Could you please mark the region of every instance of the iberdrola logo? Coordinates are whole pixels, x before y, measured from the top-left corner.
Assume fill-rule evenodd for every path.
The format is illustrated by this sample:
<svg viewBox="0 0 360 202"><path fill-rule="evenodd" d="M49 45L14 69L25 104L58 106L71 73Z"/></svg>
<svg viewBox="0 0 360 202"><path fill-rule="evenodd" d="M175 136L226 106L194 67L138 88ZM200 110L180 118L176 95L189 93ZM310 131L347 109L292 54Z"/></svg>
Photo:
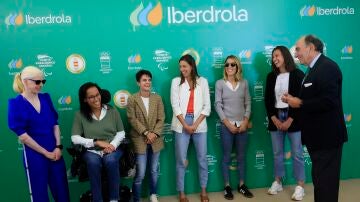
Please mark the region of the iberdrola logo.
<svg viewBox="0 0 360 202"><path fill-rule="evenodd" d="M310 6L305 5L300 11L300 15L301 17L306 16L314 16L316 9L316 7L314 5Z"/></svg>
<svg viewBox="0 0 360 202"><path fill-rule="evenodd" d="M140 63L141 61L141 55L139 54L134 54L136 55L132 55L128 57L128 62L129 64L134 63Z"/></svg>
<svg viewBox="0 0 360 202"><path fill-rule="evenodd" d="M130 21L133 26L133 30L135 31L136 27L141 25L146 26L150 25L153 26L157 26L161 21L163 17L163 13L161 3L159 2L154 6L150 1L147 6L144 9L144 6L142 2L141 2L139 6L130 14Z"/></svg>
<svg viewBox="0 0 360 202"><path fill-rule="evenodd" d="M344 54L352 54L353 50L353 49L352 45L346 45L346 46L342 48L341 52Z"/></svg>
<svg viewBox="0 0 360 202"><path fill-rule="evenodd" d="M12 25L13 26L18 25L16 26L23 24L24 21L24 17L22 13L12 13L8 15L5 19L5 24L8 26Z"/></svg>
<svg viewBox="0 0 360 202"><path fill-rule="evenodd" d="M350 122L352 119L352 114L351 113L349 114L344 114L345 123L346 122Z"/></svg>
<svg viewBox="0 0 360 202"><path fill-rule="evenodd" d="M69 105L71 102L72 101L71 96L67 95L69 96L62 96L58 99L58 103L62 105Z"/></svg>
<svg viewBox="0 0 360 202"><path fill-rule="evenodd" d="M252 54L251 50L242 50L239 54L240 59L249 59L250 58Z"/></svg>
<svg viewBox="0 0 360 202"><path fill-rule="evenodd" d="M19 69L23 66L23 62L21 58L17 59L12 59L8 64L9 69Z"/></svg>

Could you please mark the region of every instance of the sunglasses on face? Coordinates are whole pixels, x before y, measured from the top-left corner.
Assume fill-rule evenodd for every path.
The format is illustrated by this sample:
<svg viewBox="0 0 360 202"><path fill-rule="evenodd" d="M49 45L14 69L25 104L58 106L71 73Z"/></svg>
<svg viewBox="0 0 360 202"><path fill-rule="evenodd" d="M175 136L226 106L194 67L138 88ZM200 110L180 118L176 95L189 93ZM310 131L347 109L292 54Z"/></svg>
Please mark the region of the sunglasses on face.
<svg viewBox="0 0 360 202"><path fill-rule="evenodd" d="M37 85L40 85L40 83L45 84L46 82L46 80L38 80L28 79L32 81Z"/></svg>
<svg viewBox="0 0 360 202"><path fill-rule="evenodd" d="M223 66L228 67L235 67L238 65L235 63L225 63L225 65Z"/></svg>

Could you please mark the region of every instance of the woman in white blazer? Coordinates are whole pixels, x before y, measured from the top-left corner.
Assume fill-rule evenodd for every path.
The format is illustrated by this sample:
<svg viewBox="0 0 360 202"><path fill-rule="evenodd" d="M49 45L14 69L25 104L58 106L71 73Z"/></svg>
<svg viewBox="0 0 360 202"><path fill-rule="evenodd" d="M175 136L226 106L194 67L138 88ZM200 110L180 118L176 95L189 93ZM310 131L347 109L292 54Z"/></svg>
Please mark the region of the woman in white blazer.
<svg viewBox="0 0 360 202"><path fill-rule="evenodd" d="M208 83L206 79L198 75L194 58L188 54L181 57L179 61L180 77L177 77L172 80L171 89L171 102L173 113L172 123L171 128L175 133L176 170L177 176L177 191L179 191L179 202L188 202L184 190L184 177L186 168L188 164L187 155L188 147L191 139L192 139L195 147L198 163L199 171L199 178L201 189L202 190L200 196L202 202L208 202L209 200L206 190L208 175L208 170L206 154L207 154L207 130L206 117L209 116L211 110L210 103L210 99Z"/></svg>

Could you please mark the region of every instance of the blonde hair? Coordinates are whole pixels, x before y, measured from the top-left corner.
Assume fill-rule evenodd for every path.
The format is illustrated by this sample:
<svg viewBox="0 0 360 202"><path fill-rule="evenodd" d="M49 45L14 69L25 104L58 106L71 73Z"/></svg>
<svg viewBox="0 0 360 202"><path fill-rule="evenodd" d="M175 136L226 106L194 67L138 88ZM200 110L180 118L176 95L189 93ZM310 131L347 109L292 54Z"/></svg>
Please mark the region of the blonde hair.
<svg viewBox="0 0 360 202"><path fill-rule="evenodd" d="M235 80L236 82L242 80L243 76L242 66L240 60L234 55L230 55L225 59L224 64L225 65L226 61L229 59L233 59L235 61L236 65L236 69ZM228 75L227 75L225 66L224 66L223 73L223 78L224 80L228 80Z"/></svg>
<svg viewBox="0 0 360 202"><path fill-rule="evenodd" d="M38 76L43 77L44 77L44 75L42 71L38 68L34 66L26 66L21 72L16 74L14 77L13 86L13 90L18 93L20 93L24 92L24 85L23 80L27 79L31 79Z"/></svg>

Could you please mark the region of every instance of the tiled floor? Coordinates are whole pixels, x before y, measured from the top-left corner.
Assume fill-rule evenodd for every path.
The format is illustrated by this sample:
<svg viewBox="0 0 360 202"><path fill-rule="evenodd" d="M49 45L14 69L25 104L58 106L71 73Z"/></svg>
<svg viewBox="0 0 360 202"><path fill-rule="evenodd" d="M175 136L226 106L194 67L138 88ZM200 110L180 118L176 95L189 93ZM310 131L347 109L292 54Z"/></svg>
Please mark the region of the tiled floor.
<svg viewBox="0 0 360 202"><path fill-rule="evenodd" d="M255 197L250 199L244 197L240 194L234 191L235 196L233 201L271 202L273 201L280 202L285 202L292 201L291 198L294 188L294 186L285 186L283 191L276 195L272 196L267 194L267 188L260 188L251 190ZM350 180L345 180L341 181L340 190L339 202L360 202L360 179L352 179ZM213 192L208 194L211 202L229 202L223 196L223 192ZM305 185L305 192L306 194L304 199L302 202L314 202L313 195L313 187L311 183ZM165 202L174 202L178 201L177 196L167 196L165 197L160 197L158 201ZM199 193L188 195L189 202L199 202L200 200ZM144 199L143 202L148 201L148 199Z"/></svg>

